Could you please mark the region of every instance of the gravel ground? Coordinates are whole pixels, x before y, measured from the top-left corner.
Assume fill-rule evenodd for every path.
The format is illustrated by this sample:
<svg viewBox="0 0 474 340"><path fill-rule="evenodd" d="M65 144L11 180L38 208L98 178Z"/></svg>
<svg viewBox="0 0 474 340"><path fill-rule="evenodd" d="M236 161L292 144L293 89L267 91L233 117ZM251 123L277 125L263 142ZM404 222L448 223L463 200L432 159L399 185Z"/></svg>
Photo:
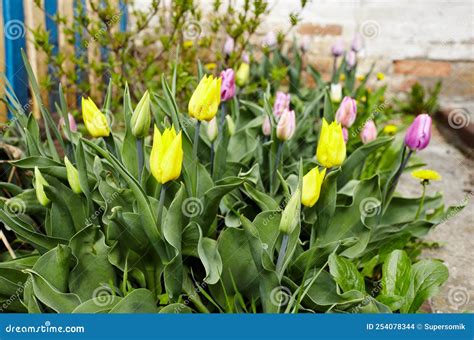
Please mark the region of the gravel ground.
<svg viewBox="0 0 474 340"><path fill-rule="evenodd" d="M426 237L426 242L440 242L440 248L424 250L423 256L440 259L446 264L449 269L450 277L442 289L429 303L428 309L435 313L458 313L466 311L474 312L474 268L473 264L474 234L474 212L473 208L474 190L474 160L468 158L456 148L447 142L437 129L433 129L433 135L429 147L417 154L426 163L428 168L438 171L442 175L442 180L438 182L432 182L427 189L427 194L432 194L438 191L443 193L446 206L460 204L467 201L466 207L459 213L434 229ZM421 186L413 186L413 178L406 172L402 177L400 182L399 191L411 196L418 197L421 193Z"/></svg>

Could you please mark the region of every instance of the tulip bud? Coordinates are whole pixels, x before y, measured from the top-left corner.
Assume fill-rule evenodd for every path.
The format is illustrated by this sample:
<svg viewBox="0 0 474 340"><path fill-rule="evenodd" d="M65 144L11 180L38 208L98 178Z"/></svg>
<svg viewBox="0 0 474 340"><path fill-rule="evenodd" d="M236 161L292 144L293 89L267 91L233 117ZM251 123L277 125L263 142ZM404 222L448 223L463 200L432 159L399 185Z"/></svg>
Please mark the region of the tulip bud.
<svg viewBox="0 0 474 340"><path fill-rule="evenodd" d="M133 135L138 138L142 138L148 135L149 130L151 122L150 105L150 95L147 89L138 104L133 113L130 121L131 129Z"/></svg>
<svg viewBox="0 0 474 340"><path fill-rule="evenodd" d="M286 141L290 139L293 135L295 131L296 126L295 117L295 113L293 110L289 111L290 110L285 110L281 116L278 122L276 134L278 139L282 141Z"/></svg>
<svg viewBox="0 0 474 340"><path fill-rule="evenodd" d="M35 179L35 186L36 196L39 202L42 206L48 206L50 202L49 198L47 197L45 192L44 190L44 186L48 186L49 185L42 175L38 167L35 167L34 171Z"/></svg>
<svg viewBox="0 0 474 340"><path fill-rule="evenodd" d="M67 177L69 185L73 191L74 193L79 194L82 192L80 185L78 170L76 169L66 156L65 155L64 160L65 164L67 173Z"/></svg>
<svg viewBox="0 0 474 340"><path fill-rule="evenodd" d="M211 121L208 122L207 129L207 135L210 142L212 142L217 138L218 134L218 131L217 120L215 116Z"/></svg>
<svg viewBox="0 0 474 340"><path fill-rule="evenodd" d="M182 136L182 132L180 131L177 136L174 127L168 128L162 134L155 125L153 144L150 156L150 167L152 174L159 183L163 184L176 179L180 176L182 167L183 159Z"/></svg>
<svg viewBox="0 0 474 340"><path fill-rule="evenodd" d="M270 130L272 130L270 117L267 116L266 115L263 123L262 126L262 131L265 136L270 136L272 131Z"/></svg>
<svg viewBox="0 0 474 340"><path fill-rule="evenodd" d="M227 124L228 132L230 136L234 135L236 130L235 124L231 116L230 115L226 115L225 117Z"/></svg>
<svg viewBox="0 0 474 340"><path fill-rule="evenodd" d="M204 120L209 121L216 116L220 102L221 84L222 78L215 78L211 75L209 76L205 75L201 80L191 97L188 106L188 111L190 116L195 118L200 121Z"/></svg>
<svg viewBox="0 0 474 340"><path fill-rule="evenodd" d="M343 126L342 130L344 141L347 145L347 143L349 136L348 129L344 127Z"/></svg>
<svg viewBox="0 0 474 340"><path fill-rule="evenodd" d="M302 52L302 53L306 53L309 49L311 44L311 40L310 37L305 35L301 40L299 46Z"/></svg>
<svg viewBox="0 0 474 340"><path fill-rule="evenodd" d="M337 103L341 101L342 97L342 88L341 84L331 84L330 89L330 97L332 101L332 102Z"/></svg>
<svg viewBox="0 0 474 340"><path fill-rule="evenodd" d="M351 50L352 51L348 51L345 57L346 63L349 69L351 69L355 66L357 61L356 54L355 52Z"/></svg>
<svg viewBox="0 0 474 340"><path fill-rule="evenodd" d="M341 125L335 121L330 124L323 118L323 120L317 148L316 156L319 163L325 167L328 168L341 165L345 159L346 155L346 146L344 140L342 129Z"/></svg>
<svg viewBox="0 0 474 340"><path fill-rule="evenodd" d="M431 136L431 129L432 121L431 117L427 114L419 114L415 119L408 129L405 136L405 144L412 150L422 150L428 146Z"/></svg>
<svg viewBox="0 0 474 340"><path fill-rule="evenodd" d="M291 234L296 227L299 221L300 216L301 194L301 190L298 188L291 197L288 203L282 213L282 216L280 222L279 229L281 233L287 234Z"/></svg>
<svg viewBox="0 0 474 340"><path fill-rule="evenodd" d="M320 191L326 172L326 167L320 173L318 167L315 167L307 173L303 178L302 196L301 203L305 206L309 207L313 207L318 200L320 195Z"/></svg>
<svg viewBox="0 0 474 340"><path fill-rule="evenodd" d="M221 95L221 101L224 102L229 100L233 98L235 94L236 89L235 82L234 71L230 68L227 69L223 71L222 71L220 75L222 79L220 97Z"/></svg>
<svg viewBox="0 0 474 340"><path fill-rule="evenodd" d="M276 34L272 31L269 31L266 35L263 40L262 45L265 48L273 48L277 43L277 38Z"/></svg>
<svg viewBox="0 0 474 340"><path fill-rule="evenodd" d="M110 133L110 129L105 115L98 109L96 105L91 98L86 98L82 97L82 104L81 102L83 119L87 130L91 136L96 138L101 137L107 137Z"/></svg>
<svg viewBox="0 0 474 340"><path fill-rule="evenodd" d="M357 112L357 105L355 100L350 97L346 96L347 97L344 97L336 113L335 117L337 122L341 123L343 127L351 127L354 122L356 118Z"/></svg>
<svg viewBox="0 0 474 340"><path fill-rule="evenodd" d="M73 115L70 113L68 113L68 116L69 128L71 132L77 132L77 125ZM66 128L66 124L64 118L65 117L61 117L59 121L59 125L61 129L62 129Z"/></svg>
<svg viewBox="0 0 474 340"><path fill-rule="evenodd" d="M377 135L377 130L375 124L372 120L370 120L366 122L360 135L363 144L366 144L376 139Z"/></svg>
<svg viewBox="0 0 474 340"><path fill-rule="evenodd" d="M236 81L237 85L242 87L243 86L249 81L250 71L250 67L248 63L244 62L240 65L240 66L235 76L236 76Z"/></svg>
<svg viewBox="0 0 474 340"><path fill-rule="evenodd" d="M288 92L288 94L281 91L277 91L275 100L273 108L273 113L274 115L277 119L278 120L285 110L289 110L290 108L290 104L291 96Z"/></svg>
<svg viewBox="0 0 474 340"><path fill-rule="evenodd" d="M344 52L344 42L341 40L343 39L339 39L332 45L331 50L331 52L334 57L338 57L342 55Z"/></svg>
<svg viewBox="0 0 474 340"><path fill-rule="evenodd" d="M229 36L228 35L225 41L223 49L224 53L224 54L229 55L233 52L235 44L235 42L233 38Z"/></svg>
<svg viewBox="0 0 474 340"><path fill-rule="evenodd" d="M243 52L242 55L242 57L241 58L244 63L250 64L250 58L247 52Z"/></svg>
<svg viewBox="0 0 474 340"><path fill-rule="evenodd" d="M357 53L361 51L363 47L363 41L362 36L358 33L357 32L354 36L354 37L351 44L351 50Z"/></svg>

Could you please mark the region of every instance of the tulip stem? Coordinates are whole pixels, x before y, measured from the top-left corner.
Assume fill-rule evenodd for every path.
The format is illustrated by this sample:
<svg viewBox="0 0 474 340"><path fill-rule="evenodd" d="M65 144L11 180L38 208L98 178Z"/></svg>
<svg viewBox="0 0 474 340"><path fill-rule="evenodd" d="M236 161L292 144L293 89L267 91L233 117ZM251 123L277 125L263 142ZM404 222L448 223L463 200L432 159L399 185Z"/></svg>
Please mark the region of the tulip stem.
<svg viewBox="0 0 474 340"><path fill-rule="evenodd" d="M274 184L276 180L277 175L277 171L279 167L281 159L283 148L283 142L280 142L278 145L277 153L276 154L274 166L273 171L271 176L270 187L270 193L273 194L274 188Z"/></svg>
<svg viewBox="0 0 474 340"><path fill-rule="evenodd" d="M226 106L225 102L222 102L221 107L220 115L219 119L218 126L219 139L222 140L224 136L225 117L226 115Z"/></svg>
<svg viewBox="0 0 474 340"><path fill-rule="evenodd" d="M136 145L138 160L138 182L141 183L142 174L144 165L144 157L143 142L143 138L137 138L136 141Z"/></svg>
<svg viewBox="0 0 474 340"><path fill-rule="evenodd" d="M415 221L417 220L422 210L424 204L425 196L426 191L427 181L423 180L422 183L423 188L422 193L422 194L419 206L417 212L416 211Z"/></svg>
<svg viewBox="0 0 474 340"><path fill-rule="evenodd" d="M405 158L406 148L404 147L402 158L402 161L396 173L390 186L387 191L387 195L385 196L386 202L385 201L384 213L387 208L390 202L396 187L403 171L403 170L406 166L413 152L414 151L410 149L408 153ZM379 215L382 216L383 214Z"/></svg>
<svg viewBox="0 0 474 340"><path fill-rule="evenodd" d="M162 184L161 187L159 202L158 208L157 219L159 227L160 229L162 226L162 218L164 203L166 194L166 190L167 188L166 184Z"/></svg>
<svg viewBox="0 0 474 340"><path fill-rule="evenodd" d="M210 167L211 177L213 176L214 160L215 151L214 148L214 142L211 142L210 151Z"/></svg>
<svg viewBox="0 0 474 340"><path fill-rule="evenodd" d="M195 127L194 141L193 144L193 158L197 163L197 155L200 132L201 122L202 121L198 120Z"/></svg>
<svg viewBox="0 0 474 340"><path fill-rule="evenodd" d="M337 59L339 59L335 56L333 60L333 70L332 83L338 83L338 80L336 76L337 70Z"/></svg>
<svg viewBox="0 0 474 340"><path fill-rule="evenodd" d="M286 253L289 239L289 235L288 234L284 234L283 236L281 245L277 261L276 267L276 271L279 276L282 269L283 263Z"/></svg>

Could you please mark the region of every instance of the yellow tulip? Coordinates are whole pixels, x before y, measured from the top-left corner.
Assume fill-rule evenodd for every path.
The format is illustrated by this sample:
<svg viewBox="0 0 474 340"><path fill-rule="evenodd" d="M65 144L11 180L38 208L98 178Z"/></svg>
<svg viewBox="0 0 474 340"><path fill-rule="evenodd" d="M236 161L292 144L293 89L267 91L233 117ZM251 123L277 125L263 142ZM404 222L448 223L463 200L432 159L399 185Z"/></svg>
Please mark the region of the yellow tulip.
<svg viewBox="0 0 474 340"><path fill-rule="evenodd" d="M243 86L249 81L250 71L250 65L247 63L245 62L241 64L235 75L237 85L242 87Z"/></svg>
<svg viewBox="0 0 474 340"><path fill-rule="evenodd" d="M49 185L45 178L42 175L38 167L35 167L34 171L35 179L35 186L36 196L39 202L42 206L48 206L50 202L49 198L46 195L45 190L44 192L44 187Z"/></svg>
<svg viewBox="0 0 474 340"><path fill-rule="evenodd" d="M319 171L318 167L315 167L309 171L303 178L302 191L302 200L301 202L304 206L311 207L318 201L320 194L321 186L323 182L326 172L326 167L321 171Z"/></svg>
<svg viewBox="0 0 474 340"><path fill-rule="evenodd" d="M85 126L87 130L91 136L96 138L101 137L107 137L110 133L110 129L105 115L98 109L96 105L91 99L82 97L82 113Z"/></svg>
<svg viewBox="0 0 474 340"><path fill-rule="evenodd" d="M209 121L215 117L220 103L220 98L221 78L214 78L212 75L208 76L207 75L202 78L194 92L189 102L188 109L190 116L195 118L200 121L204 120Z"/></svg>
<svg viewBox="0 0 474 340"><path fill-rule="evenodd" d="M174 127L168 128L162 134L155 125L154 132L154 137L152 149L150 157L150 166L152 174L159 183L164 184L170 181L177 179L180 175L182 167L183 158L182 139L182 135L181 130L177 135L174 129Z"/></svg>
<svg viewBox="0 0 474 340"><path fill-rule="evenodd" d="M346 146L344 140L341 124L340 124L335 121L330 124L329 125L323 117L323 121L318 144L316 155L318 162L325 167L328 168L341 165L345 159L346 155Z"/></svg>

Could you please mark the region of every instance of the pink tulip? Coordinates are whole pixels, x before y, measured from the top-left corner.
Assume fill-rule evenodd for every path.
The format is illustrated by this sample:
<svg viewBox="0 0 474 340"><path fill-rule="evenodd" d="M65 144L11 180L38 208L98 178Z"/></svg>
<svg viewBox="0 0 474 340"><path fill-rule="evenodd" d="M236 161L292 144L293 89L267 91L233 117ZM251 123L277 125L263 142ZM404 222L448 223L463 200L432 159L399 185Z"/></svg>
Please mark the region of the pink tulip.
<svg viewBox="0 0 474 340"><path fill-rule="evenodd" d="M278 120L282 114L285 110L289 110L290 106L291 95L281 91L277 91L275 100L273 108L273 112L275 116Z"/></svg>
<svg viewBox="0 0 474 340"><path fill-rule="evenodd" d="M431 136L431 129L432 121L431 117L427 114L419 114L415 119L408 129L405 136L405 144L412 150L421 150L427 147L429 143Z"/></svg>
<svg viewBox="0 0 474 340"><path fill-rule="evenodd" d="M362 36L358 33L356 33L351 44L351 50L357 53L361 51L363 47L363 41Z"/></svg>
<svg viewBox="0 0 474 340"><path fill-rule="evenodd" d="M77 125L75 121L74 116L70 113L68 113L69 127L71 132L77 132ZM59 121L59 126L62 127L66 127L66 125L63 117L61 117Z"/></svg>
<svg viewBox="0 0 474 340"><path fill-rule="evenodd" d="M227 70L222 71L220 75L222 79L221 86L221 101L227 101L233 98L235 94L236 88L235 81L234 72L231 68L225 69Z"/></svg>
<svg viewBox="0 0 474 340"><path fill-rule="evenodd" d="M229 55L233 52L235 44L234 39L231 37L229 36L228 35L224 44L223 50L224 54Z"/></svg>
<svg viewBox="0 0 474 340"><path fill-rule="evenodd" d="M344 52L344 42L341 40L343 39L339 39L332 45L331 50L331 52L334 57L338 57L342 55Z"/></svg>
<svg viewBox="0 0 474 340"><path fill-rule="evenodd" d="M344 142L347 143L349 135L348 133L348 129L344 127L342 129L343 139L344 137Z"/></svg>
<svg viewBox="0 0 474 340"><path fill-rule="evenodd" d="M348 51L345 57L346 63L347 64L349 69L352 69L356 64L357 60L356 56L356 52L352 51Z"/></svg>
<svg viewBox="0 0 474 340"><path fill-rule="evenodd" d="M262 131L265 136L270 136L271 134L271 122L269 117L267 116L266 115L263 123L262 126Z"/></svg>
<svg viewBox="0 0 474 340"><path fill-rule="evenodd" d="M347 96L345 97L344 97L336 113L336 121L340 123L345 127L349 128L354 122L356 118L357 112L357 105L355 99Z"/></svg>
<svg viewBox="0 0 474 340"><path fill-rule="evenodd" d="M244 52L243 51L242 56L241 58L243 62L249 64L250 62L250 58L248 54L249 53Z"/></svg>
<svg viewBox="0 0 474 340"><path fill-rule="evenodd" d="M295 112L292 110L285 110L281 116L278 122L276 134L278 139L282 141L286 141L290 139L293 135L295 131L296 126L295 117Z"/></svg>
<svg viewBox="0 0 474 340"><path fill-rule="evenodd" d="M370 120L366 122L360 135L363 144L366 144L376 139L377 135L377 130L375 124L372 120Z"/></svg>

